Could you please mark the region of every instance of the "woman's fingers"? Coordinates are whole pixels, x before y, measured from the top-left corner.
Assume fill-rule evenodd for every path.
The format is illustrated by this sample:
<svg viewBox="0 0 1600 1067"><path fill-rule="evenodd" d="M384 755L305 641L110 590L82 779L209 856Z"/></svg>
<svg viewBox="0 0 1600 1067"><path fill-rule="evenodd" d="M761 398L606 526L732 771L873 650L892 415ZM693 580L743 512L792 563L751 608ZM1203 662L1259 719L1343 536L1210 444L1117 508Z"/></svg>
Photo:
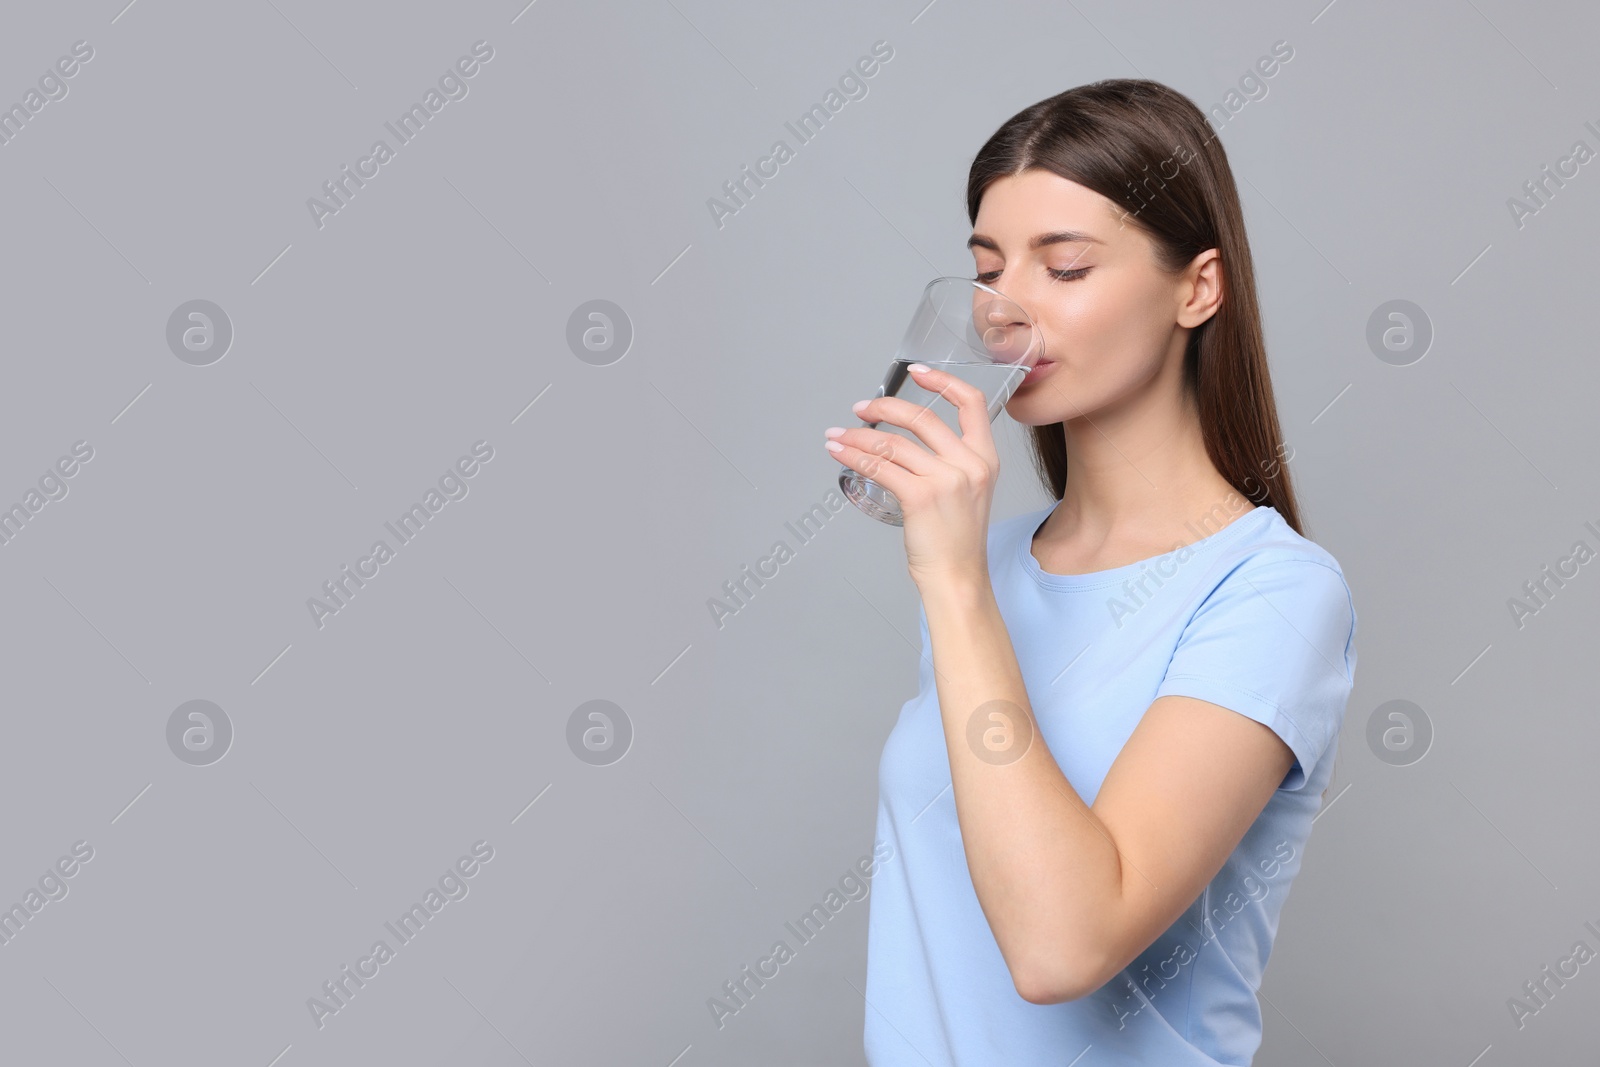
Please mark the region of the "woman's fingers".
<svg viewBox="0 0 1600 1067"><path fill-rule="evenodd" d="M878 397L859 406L858 416L867 422L887 422L916 434L939 458L973 475L981 474L979 467L991 468L998 462L985 395L981 389L945 371L925 369L912 372L920 386L941 396L957 408L962 434L958 434L928 407L899 397Z"/></svg>
<svg viewBox="0 0 1600 1067"><path fill-rule="evenodd" d="M966 446L981 454L994 455L991 422L987 407L987 399L982 389L944 370L930 368L915 373L915 382L931 392L937 392L957 408L961 437Z"/></svg>
<svg viewBox="0 0 1600 1067"><path fill-rule="evenodd" d="M829 448L840 462L894 493L904 503L925 479L957 470L974 480L988 478L998 464L984 390L948 372L920 366L912 371L916 383L958 408L959 434L928 407L899 397L878 397L858 405L855 412L864 422L893 425L914 434L928 449L901 435L866 426L847 429L834 428L829 431Z"/></svg>
<svg viewBox="0 0 1600 1067"><path fill-rule="evenodd" d="M901 435L867 427L834 428L829 431L830 443L845 446L834 455L842 462L892 491L897 490L891 480L910 479L934 473L940 462L915 443Z"/></svg>
<svg viewBox="0 0 1600 1067"><path fill-rule="evenodd" d="M878 397L869 401L856 412L863 421L874 423L888 423L914 433L936 455L943 457L953 456L962 446L960 436L928 407L899 397Z"/></svg>
<svg viewBox="0 0 1600 1067"><path fill-rule="evenodd" d="M828 447L838 461L870 480L886 488L904 503L916 481L916 477L906 469L855 446L839 441L828 441Z"/></svg>

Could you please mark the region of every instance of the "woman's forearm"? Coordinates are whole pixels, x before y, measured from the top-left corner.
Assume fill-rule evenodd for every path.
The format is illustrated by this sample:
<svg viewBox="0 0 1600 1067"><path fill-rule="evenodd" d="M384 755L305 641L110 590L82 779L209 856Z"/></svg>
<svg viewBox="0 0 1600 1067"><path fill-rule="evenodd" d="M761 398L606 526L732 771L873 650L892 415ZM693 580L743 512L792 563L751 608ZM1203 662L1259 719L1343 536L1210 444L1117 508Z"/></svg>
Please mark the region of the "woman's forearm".
<svg viewBox="0 0 1600 1067"><path fill-rule="evenodd" d="M1065 778L1038 730L1011 641L985 573L923 584L922 597L928 624L938 697L950 762L954 796L966 858L975 891L1020 994L1038 1003L1069 999L1092 991L1083 986L1101 971L1112 936L1121 889L1121 858L1106 828Z"/></svg>

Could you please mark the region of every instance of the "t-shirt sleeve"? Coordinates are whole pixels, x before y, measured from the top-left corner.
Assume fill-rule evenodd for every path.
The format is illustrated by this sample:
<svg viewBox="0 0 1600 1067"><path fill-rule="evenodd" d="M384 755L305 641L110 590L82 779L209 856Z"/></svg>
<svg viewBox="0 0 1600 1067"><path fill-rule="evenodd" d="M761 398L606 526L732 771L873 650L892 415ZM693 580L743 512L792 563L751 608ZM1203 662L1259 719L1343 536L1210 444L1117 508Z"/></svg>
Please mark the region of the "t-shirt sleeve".
<svg viewBox="0 0 1600 1067"><path fill-rule="evenodd" d="M1295 761L1279 789L1301 790L1339 732L1353 683L1355 612L1347 584L1339 570L1311 559L1280 559L1245 563L1227 575L1199 606L1182 633L1156 696L1189 695L1234 710L1271 728L1293 750Z"/></svg>

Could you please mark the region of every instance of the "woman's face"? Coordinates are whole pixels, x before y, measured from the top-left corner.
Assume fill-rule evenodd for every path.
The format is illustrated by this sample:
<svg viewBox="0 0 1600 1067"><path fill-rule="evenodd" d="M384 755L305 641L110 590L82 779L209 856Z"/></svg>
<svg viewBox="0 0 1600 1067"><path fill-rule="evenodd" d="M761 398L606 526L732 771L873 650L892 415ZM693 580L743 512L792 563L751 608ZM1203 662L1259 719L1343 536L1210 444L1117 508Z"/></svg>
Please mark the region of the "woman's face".
<svg viewBox="0 0 1600 1067"><path fill-rule="evenodd" d="M1043 360L1055 364L1024 381L1005 407L1014 420L1025 425L1046 425L1091 415L1140 393L1169 359L1181 359L1187 331L1181 327L1198 325L1191 300L1195 267L1207 258L1203 253L1183 276L1173 277L1158 268L1153 243L1136 226L1123 222L1121 209L1108 198L1043 169L1031 169L993 181L983 195L969 246L974 254L976 277L1021 305L1035 321L1045 341Z"/></svg>

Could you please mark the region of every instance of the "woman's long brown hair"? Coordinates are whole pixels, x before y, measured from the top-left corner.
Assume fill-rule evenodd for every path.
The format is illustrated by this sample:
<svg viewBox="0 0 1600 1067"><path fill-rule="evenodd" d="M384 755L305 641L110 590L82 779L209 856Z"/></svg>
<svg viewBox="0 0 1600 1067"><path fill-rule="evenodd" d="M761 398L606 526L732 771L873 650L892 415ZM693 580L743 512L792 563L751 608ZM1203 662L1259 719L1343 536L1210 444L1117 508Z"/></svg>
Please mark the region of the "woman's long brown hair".
<svg viewBox="0 0 1600 1067"><path fill-rule="evenodd" d="M1098 193L1124 208L1126 222L1138 227L1154 241L1163 268L1176 274L1207 248L1219 250L1223 299L1215 314L1191 332L1185 357L1185 382L1196 398L1205 447L1214 466L1234 488L1253 503L1274 507L1292 529L1304 536L1287 466L1270 380L1250 252L1237 191L1223 148L1201 111L1186 97L1161 83L1140 79L1108 79L1071 89L1027 107L1004 123L979 150L968 175L967 206L974 225L984 191L993 180L1041 167ZM1062 423L1032 427L1034 459L1040 478L1058 501L1063 495L1069 468Z"/></svg>

